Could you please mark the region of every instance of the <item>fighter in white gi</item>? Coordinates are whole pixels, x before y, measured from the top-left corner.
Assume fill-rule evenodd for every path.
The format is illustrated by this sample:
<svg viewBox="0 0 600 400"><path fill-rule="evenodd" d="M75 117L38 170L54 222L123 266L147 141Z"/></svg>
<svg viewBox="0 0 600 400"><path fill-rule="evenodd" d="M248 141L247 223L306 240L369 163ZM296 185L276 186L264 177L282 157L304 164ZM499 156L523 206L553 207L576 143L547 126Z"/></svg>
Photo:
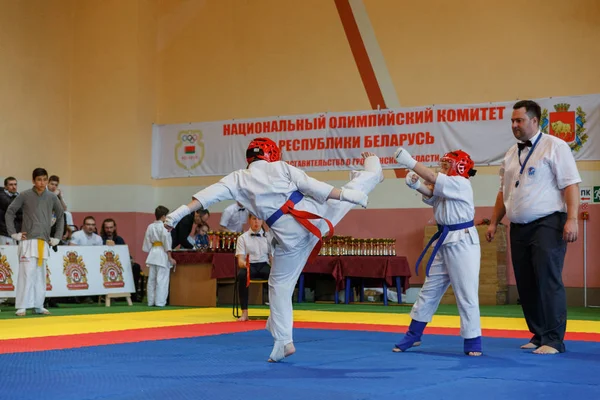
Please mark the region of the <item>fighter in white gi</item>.
<svg viewBox="0 0 600 400"><path fill-rule="evenodd" d="M143 251L149 253L145 263L149 269L149 273L147 287L147 295L148 305L161 307L165 306L168 294L170 275L170 268L177 263L171 256L171 250L172 240L171 235L165 227L164 222L169 211L165 206L158 206L155 211L156 221L149 225L146 231L143 244Z"/></svg>
<svg viewBox="0 0 600 400"><path fill-rule="evenodd" d="M441 160L441 172L437 173L413 159L405 149L397 148L395 155L397 162L403 167L414 170L405 177L407 185L421 193L425 203L433 206L435 219L438 225L438 231L430 241L417 261L417 275L419 265L429 246L437 239L432 255L425 269L427 278L411 311L412 321L405 336L394 348L394 352L402 352L411 347L420 345L421 337L425 327L431 320L448 286L452 284L456 299L461 322L461 335L464 339L464 353L471 356L480 356L482 352L480 314L478 296L480 261L480 248L478 232L474 226L474 209L473 192L469 178L475 175L474 164L469 155L461 150L446 153ZM419 177L434 185L433 190L419 181Z"/></svg>
<svg viewBox="0 0 600 400"><path fill-rule="evenodd" d="M235 199L246 207L250 213L267 222L276 242L272 267L269 278L270 316L266 324L275 341L269 360L275 363L295 352L292 335L293 323L292 295L297 280L309 257L317 255L322 243L321 239L326 233L333 234L333 227L356 204L366 207L369 193L383 178L379 158L371 153L362 153L365 160L365 171L352 171L351 176L352 180L340 189L307 176L303 171L281 161L280 149L271 139L257 138L250 143L246 155L248 168L230 173L220 181L195 194L191 203L181 206L167 217L166 225L173 226L183 217L196 209L209 207L219 201Z"/></svg>

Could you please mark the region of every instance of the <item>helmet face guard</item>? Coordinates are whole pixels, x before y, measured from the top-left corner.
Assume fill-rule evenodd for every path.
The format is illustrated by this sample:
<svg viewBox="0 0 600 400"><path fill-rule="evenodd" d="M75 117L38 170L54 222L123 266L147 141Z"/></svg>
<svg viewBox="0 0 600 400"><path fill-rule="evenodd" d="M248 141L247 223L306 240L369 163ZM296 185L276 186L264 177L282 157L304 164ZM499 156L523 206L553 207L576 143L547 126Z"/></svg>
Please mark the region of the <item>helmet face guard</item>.
<svg viewBox="0 0 600 400"><path fill-rule="evenodd" d="M449 163L450 167L447 176L461 176L468 179L476 174L476 170L473 169L474 163L468 153L461 150L456 150L444 154L440 161Z"/></svg>
<svg viewBox="0 0 600 400"><path fill-rule="evenodd" d="M257 159L264 160L268 162L275 162L281 160L281 152L279 148L276 143L272 140L268 138L261 137L255 139L251 141L247 149L246 154L247 163L249 164Z"/></svg>

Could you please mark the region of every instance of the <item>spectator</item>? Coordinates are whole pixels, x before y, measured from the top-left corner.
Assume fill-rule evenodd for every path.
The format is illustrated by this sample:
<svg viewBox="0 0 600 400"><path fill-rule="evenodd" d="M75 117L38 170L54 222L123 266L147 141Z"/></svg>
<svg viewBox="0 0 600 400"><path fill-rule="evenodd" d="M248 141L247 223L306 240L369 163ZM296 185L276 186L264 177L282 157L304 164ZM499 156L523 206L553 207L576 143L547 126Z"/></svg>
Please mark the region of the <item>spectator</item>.
<svg viewBox="0 0 600 400"><path fill-rule="evenodd" d="M96 225L95 218L91 216L88 216L84 218L82 229L72 234L70 245L75 245L92 246L103 245L102 238L98 234L94 233L96 229Z"/></svg>
<svg viewBox="0 0 600 400"><path fill-rule="evenodd" d="M116 223L112 218L108 218L103 221L100 235L104 245L125 245L126 243L122 237L118 236L117 231L117 227Z"/></svg>
<svg viewBox="0 0 600 400"><path fill-rule="evenodd" d="M7 230L5 218L5 213L9 206L19 194L17 190L17 180L13 177L7 177L4 181L4 190L0 192L0 245L17 245L16 241L10 237ZM15 217L15 227L17 232L21 232L22 220L22 210L19 210Z"/></svg>

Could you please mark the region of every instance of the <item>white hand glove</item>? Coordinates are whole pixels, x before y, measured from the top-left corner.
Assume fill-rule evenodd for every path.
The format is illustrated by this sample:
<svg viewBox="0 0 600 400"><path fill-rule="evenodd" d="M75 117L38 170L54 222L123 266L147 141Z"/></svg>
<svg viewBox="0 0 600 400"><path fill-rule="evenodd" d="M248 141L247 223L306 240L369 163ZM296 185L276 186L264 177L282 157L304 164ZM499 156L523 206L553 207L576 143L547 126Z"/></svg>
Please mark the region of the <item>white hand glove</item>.
<svg viewBox="0 0 600 400"><path fill-rule="evenodd" d="M411 169L414 169L414 167L417 163L417 161L413 159L406 149L400 147L395 151L394 156L398 164L400 164L400 167Z"/></svg>
<svg viewBox="0 0 600 400"><path fill-rule="evenodd" d="M50 238L50 241L49 242L51 247L58 246L60 242L60 240L56 238Z"/></svg>
<svg viewBox="0 0 600 400"><path fill-rule="evenodd" d="M340 200L360 205L364 208L367 208L368 196L360 191L352 189L348 189L342 188L340 196Z"/></svg>
<svg viewBox="0 0 600 400"><path fill-rule="evenodd" d="M11 237L16 241L21 241L22 239L22 233L14 233L16 234L12 234Z"/></svg>
<svg viewBox="0 0 600 400"><path fill-rule="evenodd" d="M407 174L406 179L406 185L412 189L416 190L422 185L418 176L415 172L412 171ZM417 177L417 181L413 182L413 177Z"/></svg>
<svg viewBox="0 0 600 400"><path fill-rule="evenodd" d="M165 221L165 225L173 228L177 225L180 220L191 213L191 211L187 205L182 205L177 209L172 212L167 216Z"/></svg>

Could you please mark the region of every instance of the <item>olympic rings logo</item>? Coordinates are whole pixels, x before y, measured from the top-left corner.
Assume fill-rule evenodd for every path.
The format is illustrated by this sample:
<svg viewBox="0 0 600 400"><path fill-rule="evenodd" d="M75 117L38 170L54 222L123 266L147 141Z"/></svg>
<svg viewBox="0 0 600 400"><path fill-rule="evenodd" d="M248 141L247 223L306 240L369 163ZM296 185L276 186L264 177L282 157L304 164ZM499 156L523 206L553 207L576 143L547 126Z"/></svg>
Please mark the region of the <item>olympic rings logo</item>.
<svg viewBox="0 0 600 400"><path fill-rule="evenodd" d="M197 135L193 134L189 134L185 135L182 135L181 138L182 142L186 142L193 143L197 141L198 137Z"/></svg>

